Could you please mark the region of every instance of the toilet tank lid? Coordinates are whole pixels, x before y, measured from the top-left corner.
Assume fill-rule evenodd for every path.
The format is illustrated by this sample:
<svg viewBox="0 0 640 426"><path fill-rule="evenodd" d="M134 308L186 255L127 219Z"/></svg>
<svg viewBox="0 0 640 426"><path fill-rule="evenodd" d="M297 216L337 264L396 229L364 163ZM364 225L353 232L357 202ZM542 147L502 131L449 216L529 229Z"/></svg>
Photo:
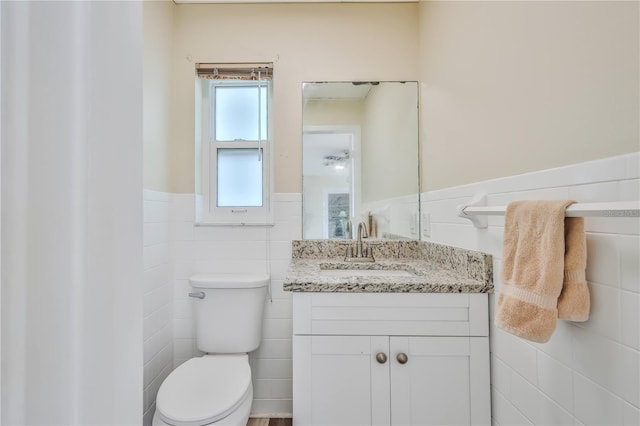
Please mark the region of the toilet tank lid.
<svg viewBox="0 0 640 426"><path fill-rule="evenodd" d="M255 288L264 287L268 284L270 277L266 274L199 274L193 276L189 279L191 286L197 288Z"/></svg>

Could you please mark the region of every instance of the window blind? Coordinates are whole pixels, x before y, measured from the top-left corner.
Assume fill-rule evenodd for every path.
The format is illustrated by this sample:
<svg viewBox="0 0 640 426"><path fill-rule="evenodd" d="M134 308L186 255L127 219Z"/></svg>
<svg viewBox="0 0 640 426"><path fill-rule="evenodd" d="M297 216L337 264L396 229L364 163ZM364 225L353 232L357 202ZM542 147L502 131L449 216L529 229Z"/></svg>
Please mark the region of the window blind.
<svg viewBox="0 0 640 426"><path fill-rule="evenodd" d="M199 78L216 79L245 80L268 80L272 79L273 73L273 63L224 63L220 64L212 63L196 63L196 73Z"/></svg>

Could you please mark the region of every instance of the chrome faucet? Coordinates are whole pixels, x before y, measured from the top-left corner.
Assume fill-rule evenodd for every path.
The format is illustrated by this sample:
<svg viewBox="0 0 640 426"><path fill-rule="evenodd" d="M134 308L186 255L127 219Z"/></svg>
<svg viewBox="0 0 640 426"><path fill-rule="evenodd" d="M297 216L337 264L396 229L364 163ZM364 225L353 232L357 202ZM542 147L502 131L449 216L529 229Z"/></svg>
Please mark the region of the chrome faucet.
<svg viewBox="0 0 640 426"><path fill-rule="evenodd" d="M347 248L347 251L345 257L345 261L356 262L374 262L373 254L371 248L365 245L362 240L364 238L368 238L368 234L366 226L364 222L359 222L357 229L357 237L355 245L355 257L353 253L353 248L350 244Z"/></svg>

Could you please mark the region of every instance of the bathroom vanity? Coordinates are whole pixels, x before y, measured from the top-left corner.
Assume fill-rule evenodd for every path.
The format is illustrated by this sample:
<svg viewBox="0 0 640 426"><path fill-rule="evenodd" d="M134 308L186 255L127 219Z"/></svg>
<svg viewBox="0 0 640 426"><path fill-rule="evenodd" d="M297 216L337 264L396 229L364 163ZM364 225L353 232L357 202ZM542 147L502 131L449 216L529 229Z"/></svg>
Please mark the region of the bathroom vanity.
<svg viewBox="0 0 640 426"><path fill-rule="evenodd" d="M296 425L402 425L490 424L488 316L488 293L493 291L491 257L486 254L418 241L385 241L373 246L376 263L344 262L341 257L346 245L336 241L319 240L315 241L294 241L292 260L283 288L293 292L293 420Z"/></svg>

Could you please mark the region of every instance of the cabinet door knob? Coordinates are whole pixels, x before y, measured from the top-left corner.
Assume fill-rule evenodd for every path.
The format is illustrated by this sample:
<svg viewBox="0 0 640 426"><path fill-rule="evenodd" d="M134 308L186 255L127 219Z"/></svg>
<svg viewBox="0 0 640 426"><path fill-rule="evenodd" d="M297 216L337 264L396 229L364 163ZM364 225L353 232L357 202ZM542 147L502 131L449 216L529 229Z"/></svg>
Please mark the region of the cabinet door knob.
<svg viewBox="0 0 640 426"><path fill-rule="evenodd" d="M399 363L402 364L406 364L408 360L408 356L404 353L399 353L396 358Z"/></svg>
<svg viewBox="0 0 640 426"><path fill-rule="evenodd" d="M376 354L376 359L378 363L382 364L386 363L387 359L387 355L381 352L380 352Z"/></svg>

